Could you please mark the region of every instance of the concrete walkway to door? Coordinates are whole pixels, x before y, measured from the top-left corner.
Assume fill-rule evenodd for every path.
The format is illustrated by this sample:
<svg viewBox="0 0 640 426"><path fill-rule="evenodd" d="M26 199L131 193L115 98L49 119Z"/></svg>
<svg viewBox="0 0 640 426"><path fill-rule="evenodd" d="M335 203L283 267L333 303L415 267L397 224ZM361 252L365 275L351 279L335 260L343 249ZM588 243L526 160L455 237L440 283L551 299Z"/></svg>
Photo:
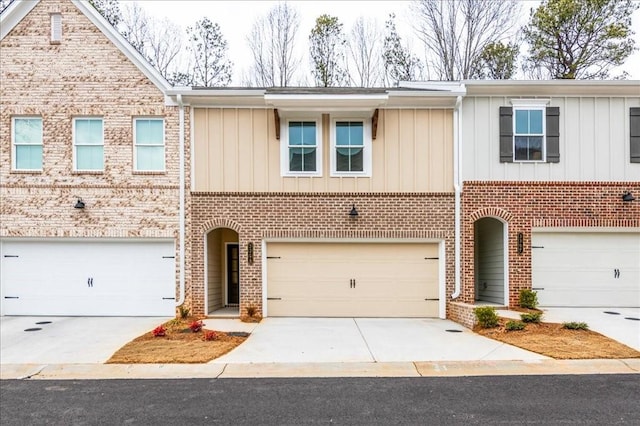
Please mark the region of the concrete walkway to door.
<svg viewBox="0 0 640 426"><path fill-rule="evenodd" d="M252 330L249 339L231 352L211 362L224 364L241 363L319 363L342 362L395 362L505 360L536 360L549 359L544 356L480 336L449 320L431 319L349 318L266 318ZM204 322L211 328L222 330L225 326L222 320L208 320Z"/></svg>

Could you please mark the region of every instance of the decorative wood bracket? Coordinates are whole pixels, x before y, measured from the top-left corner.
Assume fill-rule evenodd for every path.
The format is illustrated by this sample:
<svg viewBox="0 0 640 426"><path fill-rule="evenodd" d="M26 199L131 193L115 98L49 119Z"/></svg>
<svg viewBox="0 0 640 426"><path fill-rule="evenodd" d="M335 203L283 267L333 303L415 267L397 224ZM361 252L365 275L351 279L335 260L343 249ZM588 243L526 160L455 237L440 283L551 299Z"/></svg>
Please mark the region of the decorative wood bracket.
<svg viewBox="0 0 640 426"><path fill-rule="evenodd" d="M377 110L376 108L372 117L372 139L375 140L377 136L378 115L379 111L378 108Z"/></svg>
<svg viewBox="0 0 640 426"><path fill-rule="evenodd" d="M280 140L280 119L278 111L278 109L274 109L275 132L275 133L277 141L278 140Z"/></svg>

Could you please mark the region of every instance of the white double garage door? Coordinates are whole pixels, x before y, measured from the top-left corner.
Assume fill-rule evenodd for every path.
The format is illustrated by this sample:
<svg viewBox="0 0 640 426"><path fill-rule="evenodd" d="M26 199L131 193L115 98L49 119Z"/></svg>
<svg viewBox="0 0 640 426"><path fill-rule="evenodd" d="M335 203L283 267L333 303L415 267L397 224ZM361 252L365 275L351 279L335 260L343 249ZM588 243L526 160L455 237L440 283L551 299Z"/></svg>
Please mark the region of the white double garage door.
<svg viewBox="0 0 640 426"><path fill-rule="evenodd" d="M640 232L619 232L608 230L600 232L578 232L569 230L560 232L534 229L532 233L532 287L538 294L538 298L540 306L559 307L640 307Z"/></svg>
<svg viewBox="0 0 640 426"><path fill-rule="evenodd" d="M444 262L439 243L373 242L270 242L266 244L265 274L266 278L266 316L333 317L437 317L445 314L441 303L440 288L444 286Z"/></svg>
<svg viewBox="0 0 640 426"><path fill-rule="evenodd" d="M79 239L22 240L0 240L1 315L93 316L173 316L175 312L175 253L173 241L144 240L132 239L107 241Z"/></svg>

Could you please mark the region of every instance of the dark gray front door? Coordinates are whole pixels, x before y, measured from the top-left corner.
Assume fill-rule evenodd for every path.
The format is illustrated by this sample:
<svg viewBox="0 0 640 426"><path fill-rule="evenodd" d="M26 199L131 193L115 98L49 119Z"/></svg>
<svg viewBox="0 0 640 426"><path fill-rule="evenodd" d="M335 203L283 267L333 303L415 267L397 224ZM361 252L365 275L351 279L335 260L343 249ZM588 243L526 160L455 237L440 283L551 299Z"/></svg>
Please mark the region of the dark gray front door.
<svg viewBox="0 0 640 426"><path fill-rule="evenodd" d="M235 305L239 304L239 248L238 244L228 244L227 247L227 302L228 305Z"/></svg>

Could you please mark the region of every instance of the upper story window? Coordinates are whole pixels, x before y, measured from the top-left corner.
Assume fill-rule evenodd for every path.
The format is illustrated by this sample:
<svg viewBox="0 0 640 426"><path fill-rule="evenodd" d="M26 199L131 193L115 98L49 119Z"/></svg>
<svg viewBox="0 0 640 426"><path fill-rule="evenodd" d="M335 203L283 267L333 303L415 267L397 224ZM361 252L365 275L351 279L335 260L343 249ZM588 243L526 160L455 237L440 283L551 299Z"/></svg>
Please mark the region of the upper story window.
<svg viewBox="0 0 640 426"><path fill-rule="evenodd" d="M559 107L548 107L549 99L511 99L512 107L500 107L500 162L539 162L558 163L560 158L559 135Z"/></svg>
<svg viewBox="0 0 640 426"><path fill-rule="evenodd" d="M51 43L55 44L59 44L62 40L62 15L59 13L50 13L51 23Z"/></svg>
<svg viewBox="0 0 640 426"><path fill-rule="evenodd" d="M43 162L43 126L41 117L14 117L12 129L13 149L13 170L37 171L41 171Z"/></svg>
<svg viewBox="0 0 640 426"><path fill-rule="evenodd" d="M165 171L165 149L164 120L160 118L136 118L134 121L134 167L136 171Z"/></svg>
<svg viewBox="0 0 640 426"><path fill-rule="evenodd" d="M104 168L104 147L103 118L91 117L89 118L74 118L74 130L73 134L74 146L74 169L77 171L102 171Z"/></svg>
<svg viewBox="0 0 640 426"><path fill-rule="evenodd" d="M514 107L514 161L544 161L545 148L544 115L544 108L540 107L533 108L521 107Z"/></svg>
<svg viewBox="0 0 640 426"><path fill-rule="evenodd" d="M368 120L360 119L340 119L332 119L332 167L331 172L332 176L351 175L355 175L370 176L371 170L371 128Z"/></svg>
<svg viewBox="0 0 640 426"><path fill-rule="evenodd" d="M302 119L291 119L286 121L282 134L284 135L281 153L282 175L287 176L305 175L306 176L320 176L322 168L321 139L321 119L304 118Z"/></svg>

